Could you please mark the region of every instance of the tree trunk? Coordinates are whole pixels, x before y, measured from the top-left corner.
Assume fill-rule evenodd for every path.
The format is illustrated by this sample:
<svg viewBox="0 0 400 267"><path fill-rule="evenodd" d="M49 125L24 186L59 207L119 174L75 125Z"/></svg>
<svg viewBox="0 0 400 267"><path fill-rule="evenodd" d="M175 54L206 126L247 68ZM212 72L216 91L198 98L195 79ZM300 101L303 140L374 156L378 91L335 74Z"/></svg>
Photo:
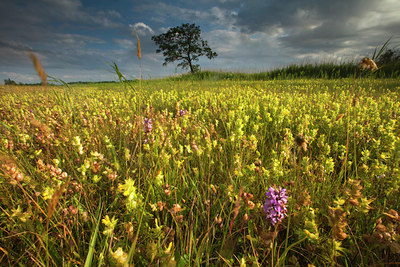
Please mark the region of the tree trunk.
<svg viewBox="0 0 400 267"><path fill-rule="evenodd" d="M194 71L191 60L190 55L188 58L188 61L190 68L191 73L194 73Z"/></svg>

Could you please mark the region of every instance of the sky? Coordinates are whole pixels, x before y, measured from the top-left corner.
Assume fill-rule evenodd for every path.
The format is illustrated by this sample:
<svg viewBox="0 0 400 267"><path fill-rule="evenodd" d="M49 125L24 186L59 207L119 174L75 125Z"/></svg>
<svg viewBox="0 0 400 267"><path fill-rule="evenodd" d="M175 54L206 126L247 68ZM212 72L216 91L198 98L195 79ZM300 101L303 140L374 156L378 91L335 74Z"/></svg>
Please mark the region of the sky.
<svg viewBox="0 0 400 267"><path fill-rule="evenodd" d="M210 48L219 54L215 59L200 58L199 63L203 70L214 70L250 72L266 71L292 64L358 61L363 57L372 55L376 47L380 47L388 38L392 37L390 48L400 45L400 0L203 0L147 1L127 0L0 0L0 83L6 78L25 83L36 83L40 81L28 56L29 51L35 52L48 75L68 82L75 81L108 81L118 79L110 66L114 62L118 65L122 73L128 78L137 78L139 74L139 62L136 56L136 43L134 28L138 31L142 49L142 78L147 79L175 75L188 71L176 67L176 62L163 66L164 59L162 53L156 53L157 45L151 40L152 36L164 33L170 28L188 23L200 26L202 38L208 41Z"/></svg>

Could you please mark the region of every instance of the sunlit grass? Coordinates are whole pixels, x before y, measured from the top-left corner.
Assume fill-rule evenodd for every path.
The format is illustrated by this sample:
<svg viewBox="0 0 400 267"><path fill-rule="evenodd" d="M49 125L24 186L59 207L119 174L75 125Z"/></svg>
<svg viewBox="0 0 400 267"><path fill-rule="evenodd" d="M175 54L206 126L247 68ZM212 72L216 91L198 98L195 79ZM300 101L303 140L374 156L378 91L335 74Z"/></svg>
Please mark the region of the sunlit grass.
<svg viewBox="0 0 400 267"><path fill-rule="evenodd" d="M135 244L132 261L137 265L238 265L244 263L265 266L272 264L329 265L389 264L400 261L400 226L398 192L400 184L400 85L398 80L350 79L335 80L223 81L166 80L142 81L139 97L139 83L91 85L74 85L69 87L5 87L0 95L0 199L0 260L1 264L80 265L88 263L120 266L127 262L130 248ZM263 207L270 187L287 189L287 214L281 222L272 225ZM65 185L65 189L55 202L50 199ZM50 215L49 205L55 205L54 214Z"/></svg>

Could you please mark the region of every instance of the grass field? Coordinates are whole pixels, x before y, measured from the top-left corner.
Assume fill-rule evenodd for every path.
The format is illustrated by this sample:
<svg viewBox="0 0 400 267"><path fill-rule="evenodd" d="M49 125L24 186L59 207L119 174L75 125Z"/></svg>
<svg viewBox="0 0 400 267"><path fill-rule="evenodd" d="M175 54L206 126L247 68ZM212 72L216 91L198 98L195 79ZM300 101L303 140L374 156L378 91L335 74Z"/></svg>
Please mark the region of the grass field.
<svg viewBox="0 0 400 267"><path fill-rule="evenodd" d="M8 86L0 88L0 265L24 266L33 264L40 266L127 266L129 261L136 266L207 266L260 266L283 265L302 266L347 265L351 266L400 264L400 200L400 83L399 79L301 79L266 81L152 80L129 85L118 83L44 87Z"/></svg>

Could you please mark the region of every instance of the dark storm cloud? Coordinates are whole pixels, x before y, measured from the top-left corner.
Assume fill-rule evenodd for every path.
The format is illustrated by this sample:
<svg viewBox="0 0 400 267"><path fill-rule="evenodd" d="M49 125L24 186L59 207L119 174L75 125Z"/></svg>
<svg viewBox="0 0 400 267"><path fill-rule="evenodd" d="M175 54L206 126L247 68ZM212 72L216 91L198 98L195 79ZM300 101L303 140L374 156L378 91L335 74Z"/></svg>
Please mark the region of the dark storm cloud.
<svg viewBox="0 0 400 267"><path fill-rule="evenodd" d="M32 48L26 45L18 43L16 43L12 41L6 41L2 40L4 41L0 41L0 49L4 48L19 51L27 51L32 50Z"/></svg>
<svg viewBox="0 0 400 267"><path fill-rule="evenodd" d="M382 43L391 36L399 34L400 19L392 17L400 8L400 1L346 0L326 1L312 0L300 0L296 1L282 0L272 0L270 1L247 1L240 7L235 24L247 33L264 32L277 37L283 46L308 51L317 49L327 51L348 47L352 40L354 47L363 42L373 46ZM376 20L370 19L376 16Z"/></svg>

